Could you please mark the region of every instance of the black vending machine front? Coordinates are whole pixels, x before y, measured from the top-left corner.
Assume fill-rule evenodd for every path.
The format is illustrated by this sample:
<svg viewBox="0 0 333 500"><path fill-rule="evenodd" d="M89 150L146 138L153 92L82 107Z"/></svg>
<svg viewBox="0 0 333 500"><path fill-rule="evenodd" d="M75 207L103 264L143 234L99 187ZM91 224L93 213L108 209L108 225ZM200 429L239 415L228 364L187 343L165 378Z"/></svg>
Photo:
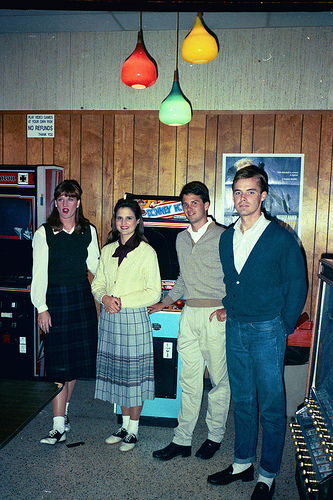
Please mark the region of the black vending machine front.
<svg viewBox="0 0 333 500"><path fill-rule="evenodd" d="M296 450L296 480L301 500L333 500L333 494L333 264L332 260L320 259L319 267L318 299L313 333L308 372L307 397L295 415L295 421L290 424Z"/></svg>
<svg viewBox="0 0 333 500"><path fill-rule="evenodd" d="M35 231L47 218L49 214L54 190L57 184L63 180L63 168L54 166L39 166L1 165L0 170L0 329L0 378L7 379L30 379L44 375L43 348L35 310L31 303L30 296L30 286L32 275L32 239Z"/></svg>

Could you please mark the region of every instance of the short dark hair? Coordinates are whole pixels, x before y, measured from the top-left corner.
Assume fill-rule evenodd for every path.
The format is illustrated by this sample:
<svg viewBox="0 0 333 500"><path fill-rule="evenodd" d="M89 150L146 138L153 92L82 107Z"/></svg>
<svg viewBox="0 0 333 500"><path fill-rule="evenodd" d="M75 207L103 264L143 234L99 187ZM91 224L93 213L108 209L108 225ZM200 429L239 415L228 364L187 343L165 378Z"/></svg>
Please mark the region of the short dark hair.
<svg viewBox="0 0 333 500"><path fill-rule="evenodd" d="M256 179L262 193L264 191L268 193L268 177L266 171L254 165L249 165L238 170L235 175L232 185L232 191L234 191L234 187L237 181L241 179L255 178Z"/></svg>
<svg viewBox="0 0 333 500"><path fill-rule="evenodd" d="M210 202L209 193L207 186L203 183L199 181L194 181L187 183L182 189L179 196L180 196L181 201L183 201L183 196L189 194L194 194L200 196L203 202L203 203Z"/></svg>
<svg viewBox="0 0 333 500"><path fill-rule="evenodd" d="M111 230L107 237L106 244L119 240L120 234L116 226L116 216L119 209L124 208L128 208L134 213L136 220L140 220L136 227L134 237L132 241L132 249L136 248L140 243L142 241L148 241L144 234L144 227L141 209L139 205L136 200L131 199L121 198L116 203L111 221Z"/></svg>
<svg viewBox="0 0 333 500"><path fill-rule="evenodd" d="M82 190L79 184L76 180L71 179L67 179L62 182L56 186L54 193L54 202L61 196L69 197L73 197L77 199L77 200L81 200ZM85 231L89 225L89 220L84 217L83 212L82 202L81 201L76 210L75 215L75 232L80 233ZM61 231L63 226L60 220L59 212L54 203L52 211L47 220L47 221L52 228Z"/></svg>

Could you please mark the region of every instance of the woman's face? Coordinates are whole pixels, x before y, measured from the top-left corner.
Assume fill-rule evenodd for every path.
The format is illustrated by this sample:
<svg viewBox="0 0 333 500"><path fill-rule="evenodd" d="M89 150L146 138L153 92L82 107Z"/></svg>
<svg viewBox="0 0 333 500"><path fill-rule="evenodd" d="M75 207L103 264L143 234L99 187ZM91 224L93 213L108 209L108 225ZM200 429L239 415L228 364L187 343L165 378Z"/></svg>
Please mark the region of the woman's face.
<svg viewBox="0 0 333 500"><path fill-rule="evenodd" d="M126 207L121 207L123 208L119 208L116 214L116 227L120 235L121 242L124 244L134 233L137 225L140 221L136 219L134 212L130 208Z"/></svg>
<svg viewBox="0 0 333 500"><path fill-rule="evenodd" d="M80 200L73 196L62 194L55 200L55 205L58 211L61 222L73 222L73 226L75 223L75 216L76 210L80 204Z"/></svg>

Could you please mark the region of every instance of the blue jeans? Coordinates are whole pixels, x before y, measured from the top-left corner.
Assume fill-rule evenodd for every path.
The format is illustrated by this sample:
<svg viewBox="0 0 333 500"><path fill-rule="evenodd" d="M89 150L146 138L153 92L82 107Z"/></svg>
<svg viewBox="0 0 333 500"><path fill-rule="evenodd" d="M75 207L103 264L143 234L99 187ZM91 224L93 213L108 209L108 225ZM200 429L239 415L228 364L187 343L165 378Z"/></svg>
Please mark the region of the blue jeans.
<svg viewBox="0 0 333 500"><path fill-rule="evenodd" d="M263 433L262 438L262 450L259 473L266 477L275 478L279 471L284 442L286 422L285 409L285 395L283 378L284 360L287 336L281 315L270 321L247 323L239 323L228 318L226 328L226 340L227 362L231 391L234 408L235 434L235 463L254 463L256 456L256 451L258 431L258 405Z"/></svg>

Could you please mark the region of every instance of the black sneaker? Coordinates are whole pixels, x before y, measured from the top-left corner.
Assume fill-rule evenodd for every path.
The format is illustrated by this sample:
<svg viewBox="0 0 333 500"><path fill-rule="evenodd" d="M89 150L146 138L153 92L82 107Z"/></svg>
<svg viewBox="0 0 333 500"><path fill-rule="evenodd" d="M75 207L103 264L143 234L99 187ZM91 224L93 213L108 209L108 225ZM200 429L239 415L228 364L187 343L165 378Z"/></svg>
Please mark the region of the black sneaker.
<svg viewBox="0 0 333 500"><path fill-rule="evenodd" d="M121 427L116 431L104 441L108 444L114 444L118 443L124 439L127 435L127 430Z"/></svg>
<svg viewBox="0 0 333 500"><path fill-rule="evenodd" d="M60 433L57 429L53 429L49 432L48 436L45 437L40 440L40 443L46 444L53 445L59 442L62 442L66 440L66 432Z"/></svg>

